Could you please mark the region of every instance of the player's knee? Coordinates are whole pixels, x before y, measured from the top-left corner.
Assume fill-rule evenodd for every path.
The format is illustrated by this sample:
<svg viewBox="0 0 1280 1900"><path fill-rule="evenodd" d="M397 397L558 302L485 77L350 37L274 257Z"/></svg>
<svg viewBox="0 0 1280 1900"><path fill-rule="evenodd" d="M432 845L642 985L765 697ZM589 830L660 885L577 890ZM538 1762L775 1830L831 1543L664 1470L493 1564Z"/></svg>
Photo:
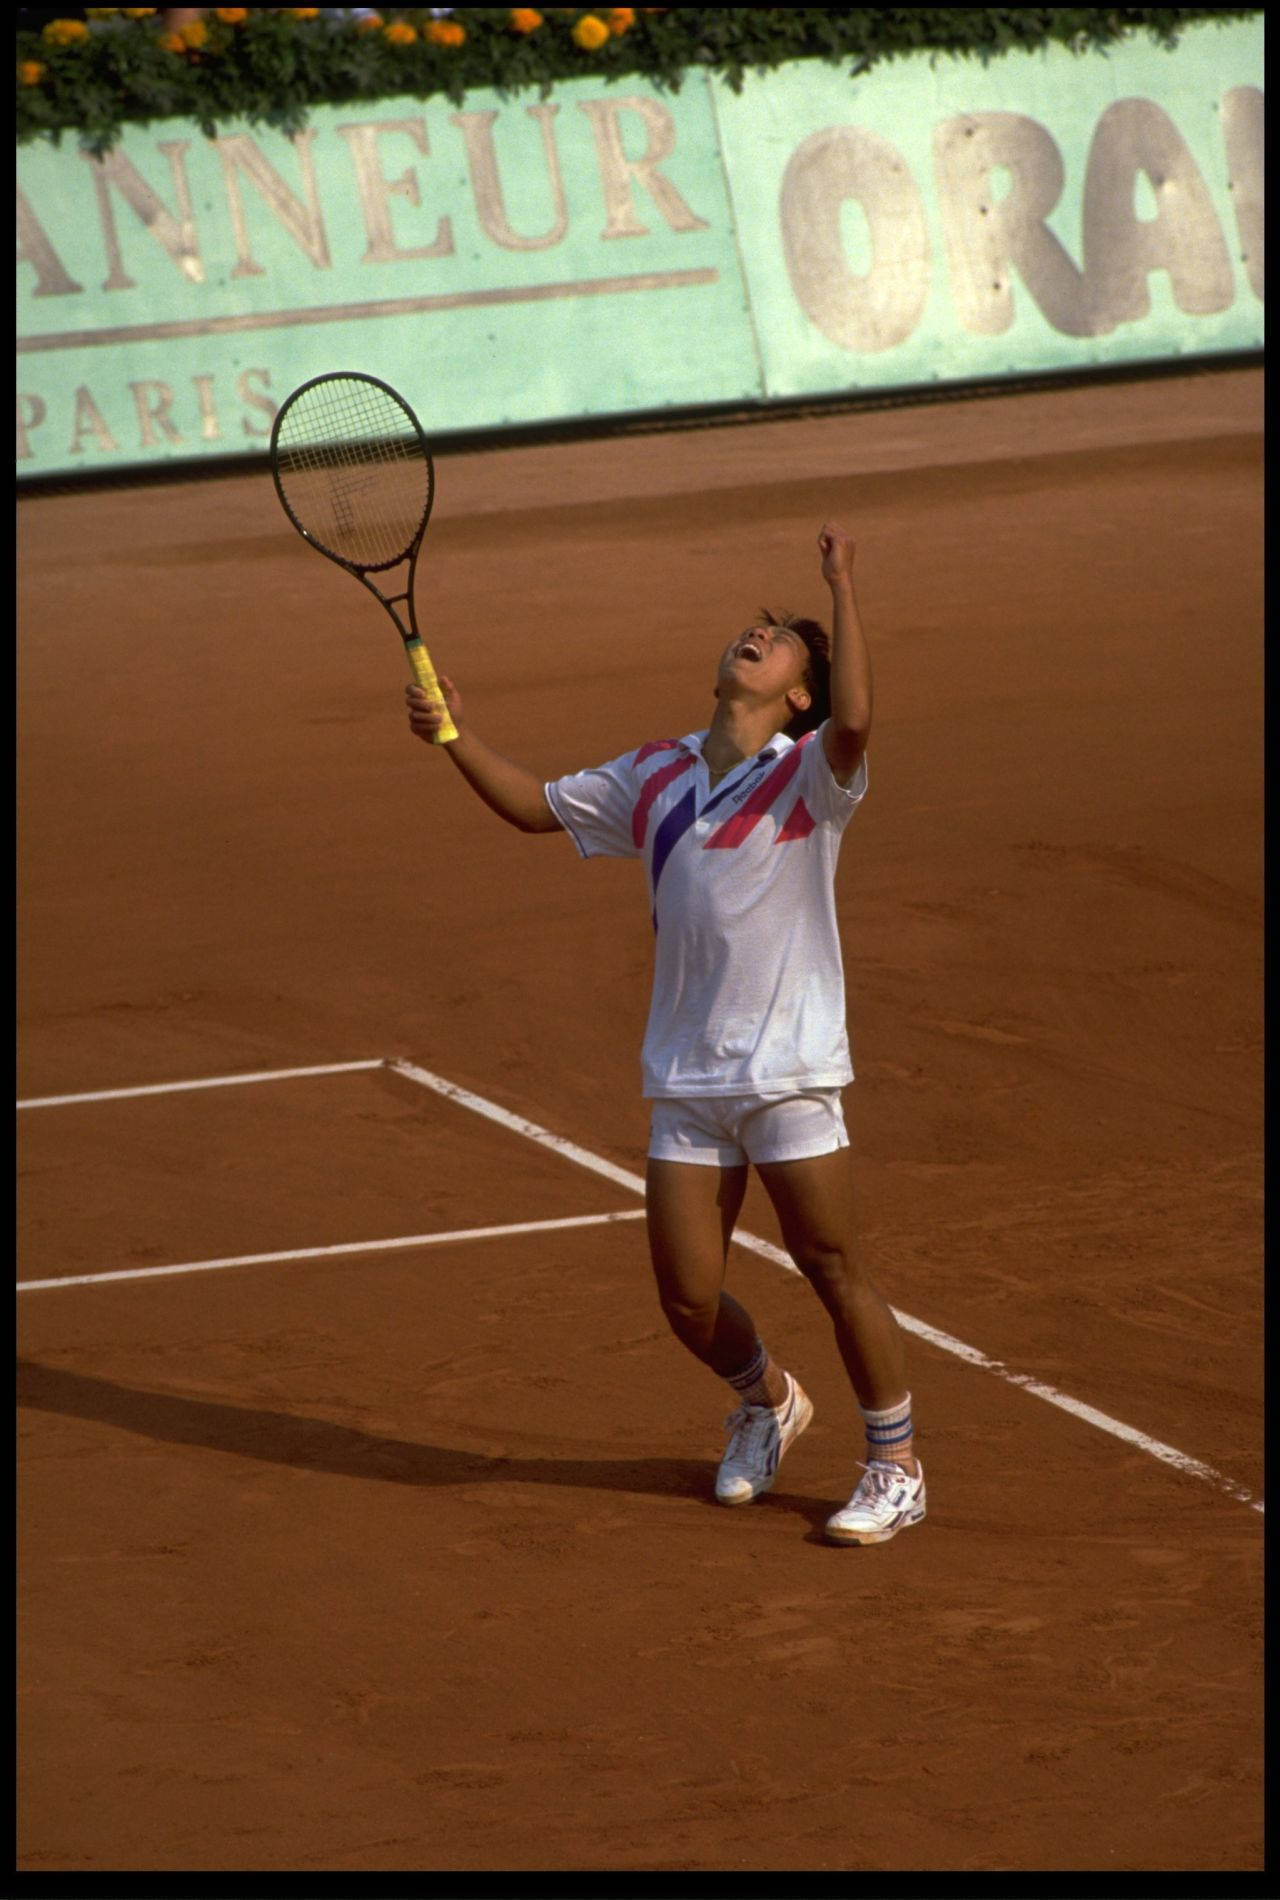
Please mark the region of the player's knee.
<svg viewBox="0 0 1280 1900"><path fill-rule="evenodd" d="M856 1277L855 1263L842 1243L836 1242L811 1241L794 1250L792 1259L826 1306L839 1306L848 1297Z"/></svg>
<svg viewBox="0 0 1280 1900"><path fill-rule="evenodd" d="M717 1303L704 1304L680 1296L663 1293L659 1296L662 1310L672 1331L681 1342L699 1355L709 1351L715 1330L717 1315Z"/></svg>

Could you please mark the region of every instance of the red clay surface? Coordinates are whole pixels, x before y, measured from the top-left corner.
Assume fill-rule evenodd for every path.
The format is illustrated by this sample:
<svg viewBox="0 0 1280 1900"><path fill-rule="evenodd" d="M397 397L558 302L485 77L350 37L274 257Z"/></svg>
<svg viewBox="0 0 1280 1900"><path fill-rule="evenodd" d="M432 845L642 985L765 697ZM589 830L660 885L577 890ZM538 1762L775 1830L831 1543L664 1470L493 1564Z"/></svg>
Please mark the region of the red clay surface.
<svg viewBox="0 0 1280 1900"><path fill-rule="evenodd" d="M917 1338L909 1351L931 1515L884 1549L833 1550L818 1533L857 1475L855 1413L820 1306L800 1281L740 1249L729 1280L818 1408L771 1496L738 1513L708 1501L728 1393L666 1334L638 1222L29 1292L20 1296L20 1868L24 1870L1247 1870L1261 1867L1261 1516L1246 1503ZM857 1083L848 1096L866 1252L895 1306L1261 1493L1261 377L1238 372L444 459L418 596L437 662L456 674L477 730L549 776L707 722L714 654L760 604L822 612L814 536L827 513L853 527L878 688L869 798L847 836L839 881ZM265 476L24 501L19 508L21 1097L403 1055L634 1172L644 1168L638 1057L651 951L641 872L505 829L403 722L404 656L378 608L288 528ZM639 1202L620 1187L384 1070L26 1111L21 1114L21 1281L628 1210ZM743 1225L777 1238L757 1187Z"/></svg>

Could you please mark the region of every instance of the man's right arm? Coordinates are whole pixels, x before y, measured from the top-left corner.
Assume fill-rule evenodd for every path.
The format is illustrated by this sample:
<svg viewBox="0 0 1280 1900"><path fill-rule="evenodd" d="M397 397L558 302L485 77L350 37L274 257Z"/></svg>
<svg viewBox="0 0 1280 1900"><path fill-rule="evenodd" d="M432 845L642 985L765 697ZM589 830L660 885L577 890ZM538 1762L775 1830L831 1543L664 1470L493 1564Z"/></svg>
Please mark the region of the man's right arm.
<svg viewBox="0 0 1280 1900"><path fill-rule="evenodd" d="M458 737L443 747L453 764L485 804L514 827L528 833L559 831L563 828L548 804L543 783L533 773L498 754L463 724L461 699L451 680L442 675L439 681L449 713L458 731ZM439 707L432 704L422 689L414 685L405 688L411 729L419 738L431 743L444 718Z"/></svg>

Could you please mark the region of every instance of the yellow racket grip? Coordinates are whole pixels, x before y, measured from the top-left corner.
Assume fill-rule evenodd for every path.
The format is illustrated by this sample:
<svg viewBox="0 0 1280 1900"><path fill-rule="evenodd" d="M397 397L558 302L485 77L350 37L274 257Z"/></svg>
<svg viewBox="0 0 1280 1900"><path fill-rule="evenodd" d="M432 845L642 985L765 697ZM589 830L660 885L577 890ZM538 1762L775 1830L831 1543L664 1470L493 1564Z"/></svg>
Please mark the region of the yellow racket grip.
<svg viewBox="0 0 1280 1900"><path fill-rule="evenodd" d="M426 650L419 638L405 642L407 651L416 680L431 700L445 708L445 700ZM458 732L446 710L444 723L433 737L433 743L446 744L458 739Z"/></svg>

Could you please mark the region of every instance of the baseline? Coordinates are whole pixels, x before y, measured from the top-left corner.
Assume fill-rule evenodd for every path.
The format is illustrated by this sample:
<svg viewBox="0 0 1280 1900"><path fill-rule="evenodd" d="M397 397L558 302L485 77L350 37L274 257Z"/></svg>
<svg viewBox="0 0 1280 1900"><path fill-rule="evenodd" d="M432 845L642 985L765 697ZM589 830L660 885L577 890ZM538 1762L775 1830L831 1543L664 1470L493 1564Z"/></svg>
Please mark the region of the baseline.
<svg viewBox="0 0 1280 1900"><path fill-rule="evenodd" d="M645 1179L464 1088L403 1058L382 1058L69 1095L26 1099L16 1106L28 1109L363 1070L386 1069L468 1109L570 1161L643 1196ZM1014 1372L1005 1363L894 1307L895 1316L904 1329L946 1353L991 1374L1183 1473L1209 1484L1262 1515L1265 1501L1210 1465L1128 1425L1030 1375ZM18 1282L18 1291L50 1290L56 1287L214 1270L224 1267L435 1244L443 1241L643 1217L639 1211L501 1228L464 1230L454 1233L224 1259L53 1280ZM782 1249L741 1229L734 1234L734 1243L795 1274L798 1270Z"/></svg>
<svg viewBox="0 0 1280 1900"><path fill-rule="evenodd" d="M1005 1363L894 1307L895 1316L904 1329L954 1357L1002 1379L1187 1475L1208 1483L1258 1512L1264 1514L1264 1501L1205 1462L1192 1457L1027 1374L1012 1371ZM640 1194L645 1192L644 1179L503 1108L404 1059L389 1059L385 1067L519 1134L580 1165ZM798 1270L787 1254L761 1238L738 1229L733 1242L795 1274Z"/></svg>

